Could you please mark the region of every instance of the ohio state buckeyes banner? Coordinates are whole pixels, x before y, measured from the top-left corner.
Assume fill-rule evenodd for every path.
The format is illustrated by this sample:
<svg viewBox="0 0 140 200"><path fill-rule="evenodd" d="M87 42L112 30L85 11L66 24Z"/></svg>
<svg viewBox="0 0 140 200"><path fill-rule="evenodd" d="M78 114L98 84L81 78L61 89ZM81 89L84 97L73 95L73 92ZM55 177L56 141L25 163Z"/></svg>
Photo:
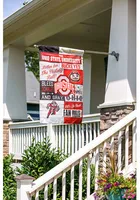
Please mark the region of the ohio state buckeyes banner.
<svg viewBox="0 0 140 200"><path fill-rule="evenodd" d="M83 110L83 55L84 51L73 49L61 47L43 46L39 46L40 56L40 123L63 124L78 124L82 122Z"/></svg>

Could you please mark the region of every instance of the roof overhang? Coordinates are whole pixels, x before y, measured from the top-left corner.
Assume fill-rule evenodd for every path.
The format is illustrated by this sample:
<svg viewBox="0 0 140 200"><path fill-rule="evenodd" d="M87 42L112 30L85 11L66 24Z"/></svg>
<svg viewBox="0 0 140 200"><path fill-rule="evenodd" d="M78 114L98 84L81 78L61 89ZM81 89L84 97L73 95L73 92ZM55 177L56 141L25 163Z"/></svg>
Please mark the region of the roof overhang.
<svg viewBox="0 0 140 200"><path fill-rule="evenodd" d="M27 47L31 46L51 36L77 24L91 17L111 8L112 4L112 0L70 0L72 1L64 0L34 0L19 10L9 17L4 20L4 46L11 44L18 46Z"/></svg>

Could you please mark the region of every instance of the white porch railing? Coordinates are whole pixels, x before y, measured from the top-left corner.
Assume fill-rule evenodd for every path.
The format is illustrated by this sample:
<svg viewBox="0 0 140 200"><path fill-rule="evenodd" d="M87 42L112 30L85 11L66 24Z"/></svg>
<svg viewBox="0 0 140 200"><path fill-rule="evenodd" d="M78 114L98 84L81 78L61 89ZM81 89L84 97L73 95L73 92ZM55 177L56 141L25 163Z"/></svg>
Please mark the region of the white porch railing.
<svg viewBox="0 0 140 200"><path fill-rule="evenodd" d="M100 129L100 114L93 114L91 115L85 115L83 119L83 123L79 125L58 125L60 124L52 125L40 124L40 122L38 121L25 122L15 123L10 123L10 136L9 138L11 139L9 153L11 153L15 155L15 159L21 159L21 156L24 150L28 148L31 144L34 137L35 139L35 143L43 141L44 138L49 137L53 147L57 148L56 149L60 148L65 154L67 154L71 155L91 141L99 135Z"/></svg>
<svg viewBox="0 0 140 200"><path fill-rule="evenodd" d="M119 172L124 164L124 173L127 173L131 165L131 170L135 168L136 156L135 152L136 144L136 111L134 111L128 115L109 129L85 146L58 165L36 180L29 185L29 182L27 187L22 188L23 180L18 182L22 189L18 188L18 193L17 200L31 200L33 195L35 196L35 200L39 200L39 194L40 190L44 190L44 200L51 199L48 196L48 189L51 184L53 184L53 190L52 194L53 196L53 200L57 200L57 182L58 178L62 178L62 200L67 200L66 191L66 175L69 171L71 176L70 183L70 200L74 200L74 170L76 165L79 165L79 191L78 189L79 196L79 200L82 200L82 168L83 160L86 159L87 161L87 187L86 194L87 200L92 192L94 191L90 191L90 182L91 184L90 175L90 165L93 160L92 155L94 155L95 161L95 174L98 175L99 167L99 160L102 158L105 162L107 158L107 145L109 144L112 151L117 150L117 160ZM103 161L103 170L106 171L106 165ZM100 157L101 155L99 152L102 147L103 151L102 157ZM123 162L123 155L124 157L124 163ZM95 184L95 190L97 187ZM24 199L22 198L24 195Z"/></svg>

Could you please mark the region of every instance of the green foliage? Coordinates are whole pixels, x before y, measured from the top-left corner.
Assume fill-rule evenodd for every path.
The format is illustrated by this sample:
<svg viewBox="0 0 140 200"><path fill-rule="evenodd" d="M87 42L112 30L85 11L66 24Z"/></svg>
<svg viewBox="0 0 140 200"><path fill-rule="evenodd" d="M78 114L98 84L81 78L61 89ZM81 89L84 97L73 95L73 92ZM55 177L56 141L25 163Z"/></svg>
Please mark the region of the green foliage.
<svg viewBox="0 0 140 200"><path fill-rule="evenodd" d="M21 161L22 168L19 170L20 174L26 174L31 176L35 178L36 179L41 176L48 171L57 165L65 159L66 157L60 150L56 151L55 149L51 149L51 144L48 139L44 139L44 141L42 142L37 142L39 143L35 144L34 139L30 147L24 151L22 158L22 163Z"/></svg>
<svg viewBox="0 0 140 200"><path fill-rule="evenodd" d="M16 184L14 171L12 167L11 166L12 162L13 164L13 156L11 155L7 155L9 156L4 157L3 162L3 187L4 185L3 190L3 200L16 200Z"/></svg>
<svg viewBox="0 0 140 200"><path fill-rule="evenodd" d="M36 179L38 178L47 172L67 158L67 156L63 154L60 150L53 149L51 148L51 144L48 139L44 139L44 141L42 142L38 142L36 145L34 139L31 145L28 149L24 151L22 158L23 158L22 163L22 167L16 169L16 174L26 174L31 176L35 178ZM4 158L4 200L15 200L16 198L16 185L14 171L11 166L11 164L13 161L13 156L10 155ZM87 176L87 159L84 159L83 163L82 172L82 178L83 176L82 183L82 193L83 197L82 199L86 198ZM79 165L76 165L74 169L74 200L78 200L79 186ZM71 179L70 172L69 170L66 174L66 199L70 199L70 187ZM57 180L57 200L62 200L62 176L60 176ZM94 167L95 166L91 165L91 191L94 191ZM53 184L49 184L48 194L49 200L53 200ZM40 194L40 200L44 199L43 195L43 191L41 191Z"/></svg>
<svg viewBox="0 0 140 200"><path fill-rule="evenodd" d="M25 50L25 65L28 71L32 71L38 80L39 80L39 53L37 52L32 52L27 50L26 52Z"/></svg>
<svg viewBox="0 0 140 200"><path fill-rule="evenodd" d="M39 143L35 144L34 140L31 145L28 149L24 151L22 163L22 168L17 171L21 174L26 174L31 176L35 178L36 179L44 174L67 158L67 156L63 154L60 150L52 149L51 150L51 145L48 139L45 139L42 143L38 142ZM74 199L78 199L79 181L79 165L76 165L74 171ZM82 182L83 187L82 191L83 195L83 199L85 199L86 195L87 179L87 160L85 159L83 163L83 168L82 174L83 172L83 178ZM61 200L62 192L62 177L61 177L57 179L57 200ZM69 170L66 174L66 195L69 200L70 198L70 172ZM94 191L94 167L95 166L91 165L91 191ZM48 192L49 200L53 199L53 186L51 183L49 186ZM40 194L40 199L43 200L43 191L41 191Z"/></svg>

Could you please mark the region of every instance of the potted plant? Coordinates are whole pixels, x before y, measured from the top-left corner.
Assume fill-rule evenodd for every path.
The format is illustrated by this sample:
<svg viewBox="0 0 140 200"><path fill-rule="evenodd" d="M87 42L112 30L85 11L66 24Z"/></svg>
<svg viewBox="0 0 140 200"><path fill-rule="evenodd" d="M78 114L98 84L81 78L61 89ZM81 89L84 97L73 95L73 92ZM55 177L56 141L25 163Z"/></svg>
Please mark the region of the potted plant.
<svg viewBox="0 0 140 200"><path fill-rule="evenodd" d="M109 155L109 159L110 159L108 163L106 163L107 169L106 173L104 172L100 172L100 174L97 178L97 181L98 189L94 194L94 199L96 200L100 199L117 200L132 199L134 200L136 197L136 181L135 174L134 174L129 177L125 177L124 178L123 173L117 173L117 171L118 171L116 166L114 153L110 154Z"/></svg>

